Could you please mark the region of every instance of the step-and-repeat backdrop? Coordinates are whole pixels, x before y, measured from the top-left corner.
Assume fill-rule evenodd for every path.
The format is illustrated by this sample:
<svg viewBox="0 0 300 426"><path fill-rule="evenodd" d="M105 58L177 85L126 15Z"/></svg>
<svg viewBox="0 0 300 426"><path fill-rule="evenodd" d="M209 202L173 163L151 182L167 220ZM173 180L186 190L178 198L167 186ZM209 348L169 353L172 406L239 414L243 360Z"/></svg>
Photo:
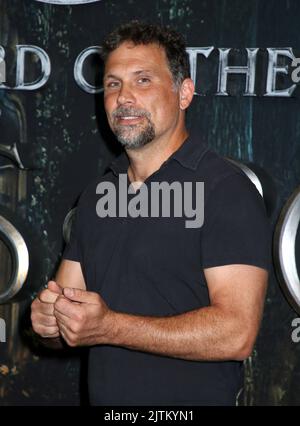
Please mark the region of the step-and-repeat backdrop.
<svg viewBox="0 0 300 426"><path fill-rule="evenodd" d="M106 33L119 24L134 19L138 19L171 25L185 35L196 92L188 117L189 126L214 150L235 162L255 184L263 197L273 231L273 264L262 327L253 355L246 362L245 392L239 404L300 404L300 318L300 286L298 273L300 262L300 239L298 229L300 218L300 5L298 0L113 0L0 0L0 405L54 405L87 403L85 378L86 354L84 349L65 351L59 354L41 347L30 328L29 311L31 300L55 273L65 243L69 237L73 211L79 194L91 179L104 173L108 164L120 151L108 128L103 107L101 44Z"/></svg>

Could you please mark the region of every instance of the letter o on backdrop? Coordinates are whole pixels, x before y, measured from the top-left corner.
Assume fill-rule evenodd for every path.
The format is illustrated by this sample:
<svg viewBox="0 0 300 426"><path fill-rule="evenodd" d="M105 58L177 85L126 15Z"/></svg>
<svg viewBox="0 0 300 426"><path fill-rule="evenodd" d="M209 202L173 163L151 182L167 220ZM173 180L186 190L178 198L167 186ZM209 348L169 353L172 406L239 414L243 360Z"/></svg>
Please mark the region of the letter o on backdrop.
<svg viewBox="0 0 300 426"><path fill-rule="evenodd" d="M51 255L52 255L43 234L39 228L36 229L28 224L27 218L21 217L18 212L14 212L4 206L0 206L0 304L13 303L30 299L35 293L37 293L45 283L45 278L52 268Z"/></svg>
<svg viewBox="0 0 300 426"><path fill-rule="evenodd" d="M298 187L290 197L281 211L276 227L274 237L274 256L275 270L284 293L292 307L300 314L300 282L296 259L296 244L297 232L299 231L300 215L300 187Z"/></svg>
<svg viewBox="0 0 300 426"><path fill-rule="evenodd" d="M299 273L297 269L297 261L296 248L297 234L300 230L299 228L300 218L300 186L292 194L282 209L276 225L273 242L273 248L274 268L280 285L289 303L296 312L300 315L300 282ZM276 193L276 189L270 177L265 171L255 164L244 164L230 158L226 159L230 161L244 172L256 187L259 192L263 197L268 215L270 218L276 209L278 200Z"/></svg>
<svg viewBox="0 0 300 426"><path fill-rule="evenodd" d="M3 252L6 247L11 260L8 257L6 262L1 261L1 267L6 265L6 271L10 270L8 274L1 274L1 280L4 279L3 275L8 275L9 277L6 283L2 281L0 284L0 304L4 303L13 298L21 289L27 277L29 266L29 255L26 243L20 233L13 224L4 217L5 216L0 215L0 228L1 252Z"/></svg>

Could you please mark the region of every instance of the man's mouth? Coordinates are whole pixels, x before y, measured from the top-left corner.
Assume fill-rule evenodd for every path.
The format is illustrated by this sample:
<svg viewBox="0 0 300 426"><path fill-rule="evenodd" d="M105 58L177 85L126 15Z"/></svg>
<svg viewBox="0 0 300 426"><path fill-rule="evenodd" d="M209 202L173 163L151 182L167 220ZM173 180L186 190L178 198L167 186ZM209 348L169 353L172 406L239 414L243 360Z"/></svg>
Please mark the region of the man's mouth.
<svg viewBox="0 0 300 426"><path fill-rule="evenodd" d="M119 124L131 125L139 123L143 118L142 116L133 116L127 115L129 116L117 116L117 120Z"/></svg>

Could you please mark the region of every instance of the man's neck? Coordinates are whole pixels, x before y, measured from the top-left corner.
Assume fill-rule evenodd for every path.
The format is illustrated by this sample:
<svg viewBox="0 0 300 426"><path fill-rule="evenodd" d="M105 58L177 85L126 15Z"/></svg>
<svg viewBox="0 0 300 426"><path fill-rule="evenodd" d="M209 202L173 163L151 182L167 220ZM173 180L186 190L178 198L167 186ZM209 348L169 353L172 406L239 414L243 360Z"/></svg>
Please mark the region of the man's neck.
<svg viewBox="0 0 300 426"><path fill-rule="evenodd" d="M180 133L175 135L167 141L163 140L154 141L138 149L130 150L126 150L130 164L128 170L128 177L131 182L143 182L156 171L160 168L163 163L182 145L188 136L188 131L184 128Z"/></svg>

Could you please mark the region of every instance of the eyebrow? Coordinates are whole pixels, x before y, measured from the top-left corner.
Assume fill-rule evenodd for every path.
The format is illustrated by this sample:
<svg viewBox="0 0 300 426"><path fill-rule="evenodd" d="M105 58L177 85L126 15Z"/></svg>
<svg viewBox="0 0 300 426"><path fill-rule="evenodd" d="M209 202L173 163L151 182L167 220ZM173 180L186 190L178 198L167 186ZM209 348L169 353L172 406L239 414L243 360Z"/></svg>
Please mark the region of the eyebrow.
<svg viewBox="0 0 300 426"><path fill-rule="evenodd" d="M113 78L114 79L120 79L118 77L112 74L107 74L109 75L105 75L104 78L105 79Z"/></svg>
<svg viewBox="0 0 300 426"><path fill-rule="evenodd" d="M153 70L142 69L140 70L134 71L133 74L135 75L139 75L144 73L153 74L154 74ZM109 74L105 76L104 75L104 80L111 79L109 78L114 79L120 80L120 77L117 76L113 74Z"/></svg>

